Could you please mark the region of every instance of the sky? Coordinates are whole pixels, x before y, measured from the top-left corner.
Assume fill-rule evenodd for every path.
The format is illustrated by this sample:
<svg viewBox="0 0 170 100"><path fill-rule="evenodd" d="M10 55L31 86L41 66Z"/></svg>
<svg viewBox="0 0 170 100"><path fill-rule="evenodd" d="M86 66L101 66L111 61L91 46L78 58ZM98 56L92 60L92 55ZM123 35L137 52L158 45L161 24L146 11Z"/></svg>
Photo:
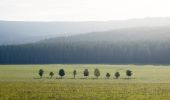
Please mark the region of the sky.
<svg viewBox="0 0 170 100"><path fill-rule="evenodd" d="M100 21L117 20L132 19L137 18L158 17L170 17L170 0L0 0L0 20L21 21Z"/></svg>

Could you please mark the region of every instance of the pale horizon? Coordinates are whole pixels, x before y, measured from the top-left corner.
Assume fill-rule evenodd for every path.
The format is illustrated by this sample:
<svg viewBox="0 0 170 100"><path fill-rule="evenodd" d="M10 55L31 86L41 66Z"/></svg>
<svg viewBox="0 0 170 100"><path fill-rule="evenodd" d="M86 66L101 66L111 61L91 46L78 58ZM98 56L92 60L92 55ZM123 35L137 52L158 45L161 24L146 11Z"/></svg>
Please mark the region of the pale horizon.
<svg viewBox="0 0 170 100"><path fill-rule="evenodd" d="M37 1L31 0L4 0L0 1L0 20L9 21L108 21L119 20L138 19L158 17L161 18L166 17L170 17L169 8L170 10L170 1L168 0L141 0L143 1L135 0L125 0L127 1L121 0L118 1L114 0L63 0L35 0Z"/></svg>

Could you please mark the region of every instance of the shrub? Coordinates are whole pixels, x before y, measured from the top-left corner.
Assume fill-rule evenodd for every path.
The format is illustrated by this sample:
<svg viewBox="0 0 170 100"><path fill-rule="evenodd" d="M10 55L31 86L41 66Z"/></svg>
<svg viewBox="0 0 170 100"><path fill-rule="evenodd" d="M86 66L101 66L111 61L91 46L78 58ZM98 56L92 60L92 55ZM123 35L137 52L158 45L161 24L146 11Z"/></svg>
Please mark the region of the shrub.
<svg viewBox="0 0 170 100"><path fill-rule="evenodd" d="M96 68L94 71L94 75L96 76L97 79L100 75L100 73L99 69Z"/></svg>
<svg viewBox="0 0 170 100"><path fill-rule="evenodd" d="M128 80L132 75L132 71L131 70L127 70L126 73L126 75L128 76Z"/></svg>
<svg viewBox="0 0 170 100"><path fill-rule="evenodd" d="M61 75L61 80L62 78L65 74L65 73L64 69L60 69L59 72L60 77Z"/></svg>
<svg viewBox="0 0 170 100"><path fill-rule="evenodd" d="M115 75L115 76L117 80L120 76L119 72L116 72Z"/></svg>
<svg viewBox="0 0 170 100"><path fill-rule="evenodd" d="M106 73L106 76L109 80L110 76L110 73Z"/></svg>
<svg viewBox="0 0 170 100"><path fill-rule="evenodd" d="M42 69L40 69L38 75L39 73L39 75L41 79L44 73L44 70Z"/></svg>
<svg viewBox="0 0 170 100"><path fill-rule="evenodd" d="M54 75L54 73L52 72L49 73L50 78L52 78Z"/></svg>
<svg viewBox="0 0 170 100"><path fill-rule="evenodd" d="M85 69L84 72L84 76L87 78L89 75L89 73L88 69Z"/></svg>
<svg viewBox="0 0 170 100"><path fill-rule="evenodd" d="M77 74L77 71L75 70L73 71L74 79Z"/></svg>

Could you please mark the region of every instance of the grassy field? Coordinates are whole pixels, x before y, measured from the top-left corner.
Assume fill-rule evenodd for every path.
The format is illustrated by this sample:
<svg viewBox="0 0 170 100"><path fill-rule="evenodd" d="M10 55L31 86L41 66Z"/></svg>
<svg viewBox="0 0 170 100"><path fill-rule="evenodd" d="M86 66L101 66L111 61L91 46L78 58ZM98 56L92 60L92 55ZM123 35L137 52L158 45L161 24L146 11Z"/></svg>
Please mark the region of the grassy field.
<svg viewBox="0 0 170 100"><path fill-rule="evenodd" d="M138 65L0 65L0 100L81 100L79 99L86 100L170 100L170 66ZM94 71L95 67L99 69L101 73L100 79L95 79L94 75ZM133 75L132 75L131 79L126 79L126 72L127 68L133 71ZM66 76L65 74L64 79L60 79L58 72L61 68L65 70ZM82 74L85 68L89 69L90 75L86 80ZM38 71L40 69L44 69L45 73L42 79L39 78ZM114 74L116 71L120 71L120 79L114 79ZM73 73L74 68L77 70L77 74L76 79L73 79ZM52 79L49 78L49 74L52 70L55 74ZM106 79L105 75L108 71L111 75L110 79Z"/></svg>

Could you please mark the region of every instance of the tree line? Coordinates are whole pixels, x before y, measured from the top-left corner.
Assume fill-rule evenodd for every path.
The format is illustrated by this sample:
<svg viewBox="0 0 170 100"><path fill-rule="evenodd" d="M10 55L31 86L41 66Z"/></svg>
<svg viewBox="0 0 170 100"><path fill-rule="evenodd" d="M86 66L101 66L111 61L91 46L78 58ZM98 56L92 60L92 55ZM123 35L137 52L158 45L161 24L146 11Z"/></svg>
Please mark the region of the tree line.
<svg viewBox="0 0 170 100"><path fill-rule="evenodd" d="M63 43L57 42L59 43L51 44L36 44L18 45L0 46L0 64L51 64L80 63L80 64L87 63L91 63L112 64L127 64L131 63L136 64L169 64L170 62L170 43L168 42L162 43L142 42L144 43L126 42L128 43L122 42L118 43L94 42L74 42L76 43L69 42Z"/></svg>
<svg viewBox="0 0 170 100"><path fill-rule="evenodd" d="M97 67L94 71L94 75L96 78L97 80L100 76L100 71ZM65 76L65 70L64 69L60 69L58 73L58 74L62 80L63 76ZM89 74L89 73L88 69L84 69L83 74L85 78L88 78ZM44 70L43 69L39 69L38 73L40 77L41 78L42 78L44 74ZM132 75L132 71L130 70L126 70L126 74L128 78L129 79ZM115 72L114 75L114 76L117 80L120 76L120 73L119 72ZM73 70L73 78L75 79L77 74L77 70ZM111 75L110 73L106 73L106 75L105 75L107 79L109 79ZM50 72L49 75L51 79L54 75L54 72Z"/></svg>

